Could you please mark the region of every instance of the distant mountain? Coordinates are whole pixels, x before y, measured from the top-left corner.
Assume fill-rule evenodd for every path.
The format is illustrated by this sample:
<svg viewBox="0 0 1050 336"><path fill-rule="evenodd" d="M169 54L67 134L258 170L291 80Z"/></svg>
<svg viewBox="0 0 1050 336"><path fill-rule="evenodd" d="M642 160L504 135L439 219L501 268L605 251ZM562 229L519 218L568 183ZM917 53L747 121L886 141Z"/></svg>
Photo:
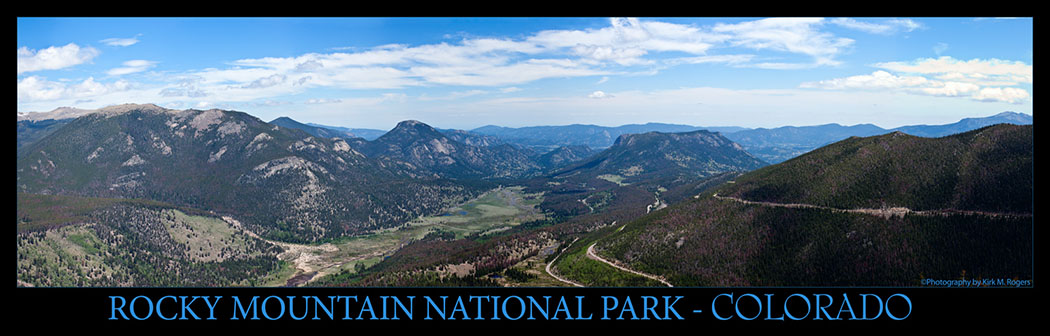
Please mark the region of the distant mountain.
<svg viewBox="0 0 1050 336"><path fill-rule="evenodd" d="M60 107L48 112L39 112L17 113L17 149L20 150L25 146L34 142L50 134L63 126L73 119L88 114L94 113L97 110L81 109L70 107Z"/></svg>
<svg viewBox="0 0 1050 336"><path fill-rule="evenodd" d="M307 125L294 120L288 117L280 117L268 122L271 124L289 128L298 129L303 131L313 136L323 138L342 138L346 139L355 137L352 133L326 128Z"/></svg>
<svg viewBox="0 0 1050 336"><path fill-rule="evenodd" d="M529 151L505 144L485 147L468 145L450 138L428 125L418 121L410 120L399 123L394 129L373 141L364 145L363 150L366 155L382 160L387 166L396 167L410 174L421 176L460 178L505 178L522 177L539 171L540 167L531 160Z"/></svg>
<svg viewBox="0 0 1050 336"><path fill-rule="evenodd" d="M17 121L17 149L20 151L23 147L47 136L73 120L74 119L58 119L30 120L26 119Z"/></svg>
<svg viewBox="0 0 1050 336"><path fill-rule="evenodd" d="M467 145L483 147L494 146L504 144L504 142L495 136L485 135L468 131L462 130L448 129L450 130L438 130L443 134L451 139Z"/></svg>
<svg viewBox="0 0 1050 336"><path fill-rule="evenodd" d="M652 179L688 177L693 178L702 178L730 171L751 171L767 164L744 151L742 147L718 133L701 130L687 133L668 133L652 132L641 134L628 134L619 136L613 146L587 159L565 168L554 175L555 177L576 175L589 176L615 180L619 183L630 183Z"/></svg>
<svg viewBox="0 0 1050 336"><path fill-rule="evenodd" d="M868 124L849 126L844 126L837 124L827 124L814 126L788 126L770 129L760 128L735 132L726 135L726 137L740 144L753 154L771 163L778 163L794 157L824 145L853 136L868 136L887 133L888 131L877 126Z"/></svg>
<svg viewBox="0 0 1050 336"><path fill-rule="evenodd" d="M921 138L898 132L865 138L854 137L817 149L792 160L744 174L732 182L632 222L595 246L599 254L622 262L637 270L663 276L677 286L922 286L921 279L979 278L995 274L1007 278L1029 279L1033 274L1033 240L1034 154L1032 126L997 125L941 138Z"/></svg>
<svg viewBox="0 0 1050 336"><path fill-rule="evenodd" d="M966 118L955 123L943 125L924 125L904 126L893 129L893 131L900 131L912 135L926 137L940 137L969 131L987 126L998 124L1028 125L1033 123L1032 116L1025 114L1013 112L1004 112L993 116L980 118Z"/></svg>
<svg viewBox="0 0 1050 336"><path fill-rule="evenodd" d="M542 166L550 168L555 168L583 160L599 152L586 146L578 145L571 145L559 147L538 157L538 163Z"/></svg>
<svg viewBox="0 0 1050 336"><path fill-rule="evenodd" d="M637 134L651 132L673 133L688 132L704 129L726 132L743 130L745 128L735 127L713 127L709 128L685 125L654 123L641 124L643 125L634 124L615 127L609 127L577 124L564 126L539 126L516 128L512 128L496 126L485 126L474 129L473 132L497 137L507 142L526 146L553 149L561 146L580 145L596 148L606 148L612 145L617 137L624 134Z"/></svg>
<svg viewBox="0 0 1050 336"><path fill-rule="evenodd" d="M754 146L768 146L790 144L804 146L820 146L852 136L868 136L887 133L887 130L871 124L864 124L849 126L844 126L837 124L824 124L826 125L806 126L799 127L793 126L788 126L770 129L761 128L741 131L727 134L726 137L739 143Z"/></svg>
<svg viewBox="0 0 1050 336"><path fill-rule="evenodd" d="M143 198L216 211L235 216L260 235L277 240L304 242L335 238L399 224L405 220L439 211L448 204L475 195L477 190L444 180L412 178L356 151L343 139L318 138L296 129L274 126L242 112L215 110L171 110L152 105L127 105L109 107L76 119L50 135L24 148L17 162L17 188L19 192L102 197Z"/></svg>
<svg viewBox="0 0 1050 336"><path fill-rule="evenodd" d="M48 112L38 112L18 113L17 120L20 121L26 120L35 121L39 121L51 119L54 120L71 119L96 112L96 110L88 109L82 109L71 107L60 107Z"/></svg>
<svg viewBox="0 0 1050 336"><path fill-rule="evenodd" d="M751 153L771 163L778 163L792 158L819 147L853 136L865 137L899 131L912 135L926 137L940 137L972 130L991 125L1002 123L1019 125L1032 124L1032 116L1013 112L1004 112L993 116L981 118L967 118L955 123L943 125L923 125L905 126L887 130L871 124L844 126L837 124L831 124L812 126L788 126L770 129L760 128L729 133L725 136L740 144Z"/></svg>
<svg viewBox="0 0 1050 336"><path fill-rule="evenodd" d="M324 125L313 123L306 123L306 125L317 127L325 128L333 130L352 134L355 136L363 138L370 141L376 139L386 133L387 131L373 129L357 128L350 128Z"/></svg>

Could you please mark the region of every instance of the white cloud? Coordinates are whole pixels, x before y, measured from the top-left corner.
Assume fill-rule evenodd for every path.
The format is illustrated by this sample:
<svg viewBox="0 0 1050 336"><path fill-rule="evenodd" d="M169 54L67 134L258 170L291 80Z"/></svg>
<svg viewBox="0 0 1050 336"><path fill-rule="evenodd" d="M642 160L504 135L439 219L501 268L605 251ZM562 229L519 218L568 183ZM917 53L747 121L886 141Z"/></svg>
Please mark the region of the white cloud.
<svg viewBox="0 0 1050 336"><path fill-rule="evenodd" d="M17 94L19 101L47 100L51 100L59 98L63 96L65 89L65 85L55 82L51 82L39 77L34 76L30 76L18 82L17 87Z"/></svg>
<svg viewBox="0 0 1050 336"><path fill-rule="evenodd" d="M880 20L880 23L864 22L849 18L838 18L831 20L831 23L837 25L847 28L875 34L880 34L887 35L899 32L910 32L925 27L921 24L909 19L892 19Z"/></svg>
<svg viewBox="0 0 1050 336"><path fill-rule="evenodd" d="M648 64L652 62L641 57L652 52L682 52L701 56L725 37L718 34L712 34L693 26L651 21L643 22L634 18L612 18L609 27L599 29L579 30L552 30L539 32L525 40L549 51L567 51L576 56L582 57L584 61L594 64L604 62L611 62L622 65L631 65Z"/></svg>
<svg viewBox="0 0 1050 336"><path fill-rule="evenodd" d="M599 99L609 98L613 97L613 95L605 93L606 92L600 91L595 91L593 92L587 96L588 98Z"/></svg>
<svg viewBox="0 0 1050 336"><path fill-rule="evenodd" d="M309 99L304 103L307 104L325 104L338 103L342 101L339 99L331 99L318 98L314 99Z"/></svg>
<svg viewBox="0 0 1050 336"><path fill-rule="evenodd" d="M17 50L17 74L21 75L26 72L30 72L44 70L55 70L73 66L88 62L99 55L100 53L97 49L90 47L83 48L73 43L60 47L51 47L37 51L32 50L26 47L22 47Z"/></svg>
<svg viewBox="0 0 1050 336"><path fill-rule="evenodd" d="M164 97L183 97L181 96L196 98L207 96L208 94L202 90L197 85L197 80L191 79L182 79L176 86L172 86L161 89L158 93L159 96Z"/></svg>
<svg viewBox="0 0 1050 336"><path fill-rule="evenodd" d="M274 86L282 83L288 78L284 75L279 74L275 74L267 77L257 79L246 85L241 88L255 89L260 88L266 88Z"/></svg>
<svg viewBox="0 0 1050 336"><path fill-rule="evenodd" d="M517 39L505 38L464 38L460 41L420 45L393 44L328 53L313 53L292 57L267 57L232 61L233 68L203 70L193 74L201 79L199 89L213 94L225 89L228 98L234 89L263 90L272 94L290 94L310 88L357 89L394 89L423 86L479 86L496 87L522 84L544 79L623 74L654 74L674 65L708 63L778 69L795 69L838 64L833 57L853 41L817 31L821 21L808 19L775 19L752 21L734 25L718 25L712 28L628 18L615 18L604 28L579 30L547 30ZM711 49L728 46L744 46L760 49L770 49L812 56L814 61L806 63L752 63L756 55L707 55ZM686 53L674 59L657 61L661 52ZM244 98L259 99L260 92L239 92ZM646 66L642 70L620 68Z"/></svg>
<svg viewBox="0 0 1050 336"><path fill-rule="evenodd" d="M828 19L769 19L703 26L616 17L603 27L588 29L547 30L511 38L458 36L462 39L422 45L390 44L376 47L333 48L327 53L312 53L289 57L264 57L231 61L226 68L197 70L166 77L167 83L151 83L149 89L122 91L115 83L79 82L80 90L72 90L73 84L46 81L42 78L20 81L19 99L72 96L74 92L83 95L95 92L126 92L96 99L99 103L125 98L155 100L159 103L175 99L208 97L211 103L248 103L300 94L314 88L342 90L373 89L400 89L410 87L468 86L448 97L457 98L497 92L508 93L520 90L517 86L545 79L593 76L599 84L609 81L611 76L652 75L682 64L708 64L775 69L800 69L840 64L835 58L853 44L852 40L838 37L826 31ZM98 50L71 45L34 52L24 47L19 50L19 74L46 66L29 66L23 58L34 58L48 50L82 56L71 62L51 62L50 68L65 67L89 61L98 55ZM117 76L147 71L158 63L134 59L108 71L108 75ZM986 79L1009 84L1007 78L980 78L968 73L961 79L944 79L925 76L931 81L968 83ZM929 89L926 94L962 94L966 86L918 87L913 89ZM719 54L718 49L750 48L764 52ZM136 38L102 40L109 45L132 45ZM901 30L909 29L907 21L878 21L884 25L893 25ZM799 61L779 55L769 56L765 51L789 53ZM385 97L383 101L407 100L404 95ZM145 98L129 96L132 92L145 93ZM955 76L947 72L938 76ZM196 103L194 98L186 106ZM894 75L903 78L911 75Z"/></svg>
<svg viewBox="0 0 1050 336"><path fill-rule="evenodd" d="M829 33L816 30L823 24L823 19L817 18L772 18L733 24L716 24L712 31L728 34L727 39L731 45L760 50L766 49L807 55L813 58L813 64L819 66L840 64L833 59L854 43L852 39L836 37Z"/></svg>
<svg viewBox="0 0 1050 336"><path fill-rule="evenodd" d="M456 98L459 98L472 96L486 94L488 93L488 91L482 90L468 90L470 91L457 92L453 92L451 95Z"/></svg>
<svg viewBox="0 0 1050 336"><path fill-rule="evenodd" d="M902 92L912 94L945 97L964 97L983 102L1000 102L1019 104L1031 98L1029 92L1021 88L1000 86L1012 86L1032 82L1032 67L1021 62L1013 62L997 60L983 60L959 61L946 56L936 59L923 59L913 62L895 62L879 63L874 66L905 74L893 74L884 70L878 70L869 75L861 75L811 82L801 83L800 88L814 88L834 90L880 90Z"/></svg>
<svg viewBox="0 0 1050 336"><path fill-rule="evenodd" d="M134 37L130 38L109 38L99 41L99 42L110 46L114 46L125 47L133 45L141 41L136 38L142 35L140 33Z"/></svg>
<svg viewBox="0 0 1050 336"><path fill-rule="evenodd" d="M111 76L117 76L140 72L144 71L156 65L157 62L153 61L141 60L132 60L123 62L124 67L114 68L108 71L107 74Z"/></svg>
<svg viewBox="0 0 1050 336"><path fill-rule="evenodd" d="M880 70L874 72L870 75L861 75L818 81L820 82L807 82L800 85L803 88L817 88L841 90L844 89L887 89L910 88L928 86L930 81L924 77L918 76L897 76L885 71Z"/></svg>
<svg viewBox="0 0 1050 336"><path fill-rule="evenodd" d="M17 85L17 96L20 103L24 102L47 101L66 99L81 99L100 96L109 93L129 90L131 87L130 83L123 81L118 81L113 83L107 84L97 82L91 77L78 83L69 85L59 82L48 81L44 78L35 76L29 76L19 81Z"/></svg>
<svg viewBox="0 0 1050 336"><path fill-rule="evenodd" d="M707 63L723 63L731 65L740 65L749 62L756 57L755 55L745 54L732 54L728 55L715 55L679 58L668 62L673 64L678 63L700 64Z"/></svg>
<svg viewBox="0 0 1050 336"><path fill-rule="evenodd" d="M995 59L984 60L980 59L973 59L968 61L958 60L949 56L921 59L911 62L892 62L878 63L873 66L899 72L925 74L961 74L967 77L978 79L985 78L995 80L1005 80L1023 83L1032 83L1033 77L1033 66L1019 61L1010 61Z"/></svg>
<svg viewBox="0 0 1050 336"><path fill-rule="evenodd" d="M297 64L294 70L298 72L304 72L318 70L323 68L323 64L319 61L315 60L307 60L302 63Z"/></svg>
<svg viewBox="0 0 1050 336"><path fill-rule="evenodd" d="M972 83L952 82L945 82L941 83L933 82L933 86L919 89L924 93L933 96L956 97L968 96L972 95L980 90L980 87Z"/></svg>
<svg viewBox="0 0 1050 336"><path fill-rule="evenodd" d="M258 107L272 107L274 106L289 105L293 103L285 101L266 100L262 102L255 102L248 104L249 106Z"/></svg>
<svg viewBox="0 0 1050 336"><path fill-rule="evenodd" d="M1004 102L1016 104L1026 101L1030 96L1028 92L1022 89L1014 88L983 88L973 98L980 101L993 102Z"/></svg>

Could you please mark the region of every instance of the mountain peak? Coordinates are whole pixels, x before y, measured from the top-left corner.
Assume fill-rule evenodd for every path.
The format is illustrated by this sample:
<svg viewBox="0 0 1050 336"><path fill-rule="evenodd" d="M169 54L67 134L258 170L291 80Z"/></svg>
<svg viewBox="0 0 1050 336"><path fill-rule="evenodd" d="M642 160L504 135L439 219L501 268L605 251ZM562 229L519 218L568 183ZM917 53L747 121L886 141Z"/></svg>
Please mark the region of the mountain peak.
<svg viewBox="0 0 1050 336"><path fill-rule="evenodd" d="M431 126L422 122L415 120L406 120L398 123L389 133L397 133L406 132L417 133L421 132L432 133L440 135L440 132Z"/></svg>
<svg viewBox="0 0 1050 336"><path fill-rule="evenodd" d="M405 127L417 127L421 125L423 126L430 127L430 126L426 124L416 120L406 120L398 123L398 125L394 128Z"/></svg>
<svg viewBox="0 0 1050 336"><path fill-rule="evenodd" d="M114 115L126 113L132 111L140 111L160 113L168 112L172 110L158 106L154 104L137 104L129 103L125 104L108 106L97 110L100 113L110 115Z"/></svg>
<svg viewBox="0 0 1050 336"><path fill-rule="evenodd" d="M1027 114L1010 111L1006 111L995 115L991 118L996 118L1003 119L1020 122L1029 123L1032 121L1032 117Z"/></svg>

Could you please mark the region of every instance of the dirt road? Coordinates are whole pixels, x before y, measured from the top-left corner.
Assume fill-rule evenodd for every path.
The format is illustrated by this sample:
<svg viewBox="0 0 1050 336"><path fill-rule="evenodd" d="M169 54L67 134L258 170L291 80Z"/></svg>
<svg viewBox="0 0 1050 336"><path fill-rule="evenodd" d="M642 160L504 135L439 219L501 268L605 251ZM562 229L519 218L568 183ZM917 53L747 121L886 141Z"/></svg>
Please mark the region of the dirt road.
<svg viewBox="0 0 1050 336"><path fill-rule="evenodd" d="M601 257L594 253L594 246L597 244L595 243L588 247L587 252L587 256L592 259L602 262L620 270L645 277L659 282L669 287L675 287L670 283L663 279L662 277L632 270L609 261Z"/></svg>
<svg viewBox="0 0 1050 336"><path fill-rule="evenodd" d="M994 217L1031 217L1031 214L1004 213L979 211L948 209L938 210L914 210L904 207L876 208L864 208L842 209L809 204L795 203L779 203L760 201L751 201L729 196L719 196L716 192L713 197L720 200L728 200L745 204L775 207L820 209L838 212L863 214L877 216L885 218L900 217L907 215L932 216L945 216L954 214L971 215L978 215Z"/></svg>
<svg viewBox="0 0 1050 336"><path fill-rule="evenodd" d="M547 264L545 270L547 274L559 281L577 287L585 287L584 285L574 282L568 279L563 278L557 275L552 272L551 267L557 260L561 256L561 252L563 252L570 246L578 240L578 238L572 242L560 251L558 256L554 258L551 262Z"/></svg>

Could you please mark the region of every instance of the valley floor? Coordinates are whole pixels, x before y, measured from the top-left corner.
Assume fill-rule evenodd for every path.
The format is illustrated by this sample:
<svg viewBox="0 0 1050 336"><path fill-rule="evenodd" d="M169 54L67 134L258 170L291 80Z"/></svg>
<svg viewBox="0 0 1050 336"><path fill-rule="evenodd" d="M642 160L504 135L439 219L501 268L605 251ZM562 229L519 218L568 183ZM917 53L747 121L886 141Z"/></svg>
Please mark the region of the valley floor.
<svg viewBox="0 0 1050 336"><path fill-rule="evenodd" d="M279 258L294 265L295 271L281 276L279 281L271 282L267 285L282 286L294 286L307 285L327 276L345 271L356 272L360 269L378 263L411 242L422 238L433 232L453 232L458 239L473 234L485 235L505 230L524 222L544 219L543 215L536 207L542 200L541 195L524 194L522 187L502 187L489 191L474 199L452 208L439 215L418 218L396 228L381 230L369 234L317 245L297 244L265 240L284 249ZM259 237L243 227L233 218L223 217L227 222L254 237Z"/></svg>

